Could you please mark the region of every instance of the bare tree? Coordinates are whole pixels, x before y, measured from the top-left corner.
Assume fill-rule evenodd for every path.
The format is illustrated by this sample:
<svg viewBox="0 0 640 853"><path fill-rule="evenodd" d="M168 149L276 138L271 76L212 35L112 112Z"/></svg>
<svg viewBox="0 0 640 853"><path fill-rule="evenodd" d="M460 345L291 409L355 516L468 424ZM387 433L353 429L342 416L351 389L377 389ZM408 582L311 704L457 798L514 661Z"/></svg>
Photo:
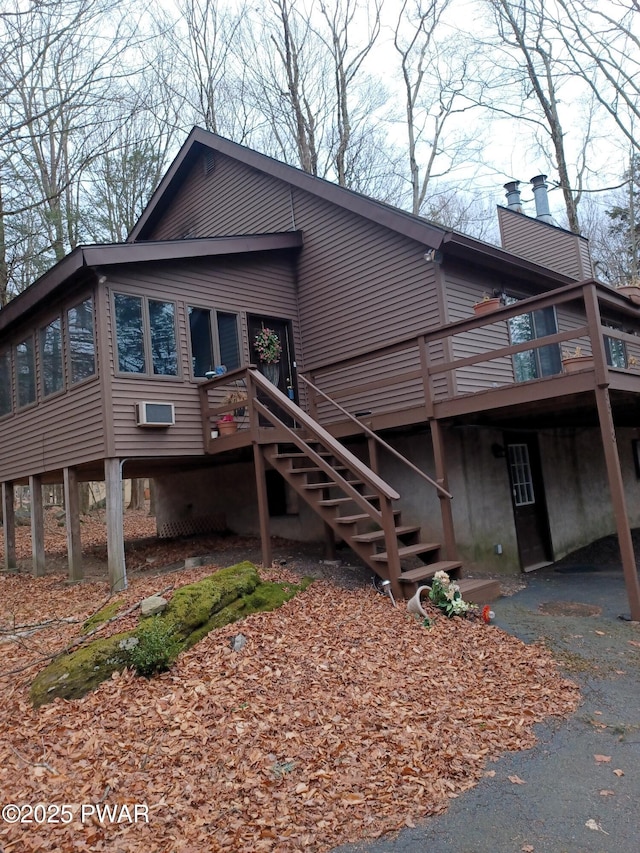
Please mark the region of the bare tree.
<svg viewBox="0 0 640 853"><path fill-rule="evenodd" d="M473 51L463 48L460 36L446 38L441 18L453 0L403 0L395 25L394 45L399 57L405 103L407 139L406 155L408 160L412 212L419 215L422 211L431 181L451 172L459 158L470 159L473 155L478 135L477 126L472 134L459 130L445 137L453 118L474 106L469 97L469 91L472 81L468 71L469 57Z"/></svg>
<svg viewBox="0 0 640 853"><path fill-rule="evenodd" d="M618 0L608 3L594 3L587 0L557 0L557 12L554 22L569 58L567 68L587 83L600 105L635 150L640 152L640 137L637 132L640 119L640 13L640 0Z"/></svg>
<svg viewBox="0 0 640 853"><path fill-rule="evenodd" d="M513 71L517 72L521 87L521 108L513 111L505 97L505 78L495 74L495 66L490 71L497 84L498 96L490 106L494 109L533 123L543 132L546 140L551 142L569 226L572 231L579 233L578 207L581 196L582 169L571 181L569 170L569 158L566 142L567 132L560 117L561 90L568 77L558 52L554 22L548 17L546 0L485 0L493 14L499 41L503 48L503 57L516 57L516 68L506 68L507 86L513 81ZM541 113L540 117L526 114L526 105L532 101L536 102Z"/></svg>

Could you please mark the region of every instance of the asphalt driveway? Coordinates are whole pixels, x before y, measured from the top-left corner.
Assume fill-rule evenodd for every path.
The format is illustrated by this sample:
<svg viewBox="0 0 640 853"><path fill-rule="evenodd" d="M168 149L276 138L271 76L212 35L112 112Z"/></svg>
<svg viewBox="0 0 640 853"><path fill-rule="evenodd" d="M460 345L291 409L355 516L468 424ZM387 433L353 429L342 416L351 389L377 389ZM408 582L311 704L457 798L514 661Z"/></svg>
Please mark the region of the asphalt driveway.
<svg viewBox="0 0 640 853"><path fill-rule="evenodd" d="M580 684L583 701L569 720L550 721L537 727L538 744L531 750L506 754L486 767L496 775L485 777L474 789L453 800L446 814L422 821L419 825L373 843L340 846L333 853L492 853L640 853L640 624L623 621L618 616L629 613L622 572L608 563L579 565L566 561L556 567L528 577L526 589L495 602L496 625L527 642L542 641L550 647L568 676ZM525 784L514 784L508 777L517 775Z"/></svg>

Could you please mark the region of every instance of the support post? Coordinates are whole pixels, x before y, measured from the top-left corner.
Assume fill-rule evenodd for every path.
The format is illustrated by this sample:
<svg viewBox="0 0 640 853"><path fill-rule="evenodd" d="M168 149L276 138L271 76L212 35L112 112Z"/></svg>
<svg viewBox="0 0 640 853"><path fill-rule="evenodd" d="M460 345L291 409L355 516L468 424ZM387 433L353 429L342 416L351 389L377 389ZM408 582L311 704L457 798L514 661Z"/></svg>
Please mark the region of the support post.
<svg viewBox="0 0 640 853"><path fill-rule="evenodd" d="M380 472L379 467L379 461L378 444L375 438L368 434L367 439L369 462L369 468L375 473L379 475ZM371 424L368 424L369 428L371 428Z"/></svg>
<svg viewBox="0 0 640 853"><path fill-rule="evenodd" d="M325 546L324 550L325 560L330 560L332 561L336 559L336 544L334 531L330 524L324 521L324 538Z"/></svg>
<svg viewBox="0 0 640 853"><path fill-rule="evenodd" d="M107 540L108 571L109 585L112 593L126 589L127 583L124 546L123 503L122 476L121 465L119 458L108 458L104 460L105 474L106 502Z"/></svg>
<svg viewBox="0 0 640 853"><path fill-rule="evenodd" d="M39 577L44 576L45 572L44 518L42 494L42 481L40 475L33 475L29 477L32 551L33 567L32 572L34 577Z"/></svg>
<svg viewBox="0 0 640 853"><path fill-rule="evenodd" d="M270 532L268 502L264 459L260 445L254 441L253 447L258 505L260 534L262 550L262 562L264 568L270 568L272 564L272 554Z"/></svg>
<svg viewBox="0 0 640 853"><path fill-rule="evenodd" d="M640 586L628 516L622 476L608 388L596 387L595 392L609 486L613 508L625 582L632 621L640 621Z"/></svg>
<svg viewBox="0 0 640 853"><path fill-rule="evenodd" d="M400 584L401 565L398 550L398 543L392 502L387 497L380 496L382 519L382 526L385 537L385 543L387 556L388 578L391 584L391 590L396 601L403 599L404 592Z"/></svg>
<svg viewBox="0 0 640 853"><path fill-rule="evenodd" d="M15 491L13 482L2 482L3 522L4 548L4 568L9 571L17 570L15 530Z"/></svg>
<svg viewBox="0 0 640 853"><path fill-rule="evenodd" d="M74 582L83 579L82 551L80 525L80 505L77 476L75 468L64 468L63 474L64 480L64 490L68 559L68 576L70 581Z"/></svg>
<svg viewBox="0 0 640 853"><path fill-rule="evenodd" d="M444 542L447 559L451 561L457 560L457 550L451 502L450 498L438 491L440 503ZM431 419L430 426L433 446L436 476L436 482L447 491L449 491L442 429L437 419Z"/></svg>

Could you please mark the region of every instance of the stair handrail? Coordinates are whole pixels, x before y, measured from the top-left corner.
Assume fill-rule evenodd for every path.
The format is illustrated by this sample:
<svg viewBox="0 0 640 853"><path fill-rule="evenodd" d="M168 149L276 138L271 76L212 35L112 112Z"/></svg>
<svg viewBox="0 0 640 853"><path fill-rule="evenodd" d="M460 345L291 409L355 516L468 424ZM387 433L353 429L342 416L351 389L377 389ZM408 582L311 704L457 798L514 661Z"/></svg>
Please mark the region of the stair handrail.
<svg viewBox="0 0 640 853"><path fill-rule="evenodd" d="M399 493L350 451L337 439L309 415L294 403L255 368L247 368L247 374L254 383L269 396L281 408L289 414L299 424L311 432L334 456L342 461L384 498L388 500L399 500ZM297 438L294 431L285 424L282 424L290 435ZM271 415L277 417L267 410L263 412L267 416Z"/></svg>
<svg viewBox="0 0 640 853"><path fill-rule="evenodd" d="M367 436L371 437L390 453L422 478L431 484L442 496L452 500L454 496L394 448L383 439L365 424L354 416L302 374L299 374L299 378L307 385L324 398L363 430Z"/></svg>

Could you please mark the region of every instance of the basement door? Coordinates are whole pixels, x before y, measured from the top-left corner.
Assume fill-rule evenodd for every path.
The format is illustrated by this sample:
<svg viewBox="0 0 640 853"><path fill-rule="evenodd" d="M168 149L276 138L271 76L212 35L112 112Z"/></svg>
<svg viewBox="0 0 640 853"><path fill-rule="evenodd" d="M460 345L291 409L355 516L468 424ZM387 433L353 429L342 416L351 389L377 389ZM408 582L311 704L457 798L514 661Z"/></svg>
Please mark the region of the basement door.
<svg viewBox="0 0 640 853"><path fill-rule="evenodd" d="M505 446L510 482L515 525L522 571L530 571L548 564L552 559L551 540L538 443L536 434L505 434Z"/></svg>
<svg viewBox="0 0 640 853"><path fill-rule="evenodd" d="M250 362L259 366L259 370L273 382L283 394L297 403L298 399L297 384L295 372L296 366L293 347L292 326L290 321L271 317L252 315L247 315ZM256 335L263 327L273 330L278 336L282 350L281 358L277 365L269 366L261 365L254 343ZM276 413L290 426L294 425L291 420L279 408ZM269 402L269 406L273 405Z"/></svg>

